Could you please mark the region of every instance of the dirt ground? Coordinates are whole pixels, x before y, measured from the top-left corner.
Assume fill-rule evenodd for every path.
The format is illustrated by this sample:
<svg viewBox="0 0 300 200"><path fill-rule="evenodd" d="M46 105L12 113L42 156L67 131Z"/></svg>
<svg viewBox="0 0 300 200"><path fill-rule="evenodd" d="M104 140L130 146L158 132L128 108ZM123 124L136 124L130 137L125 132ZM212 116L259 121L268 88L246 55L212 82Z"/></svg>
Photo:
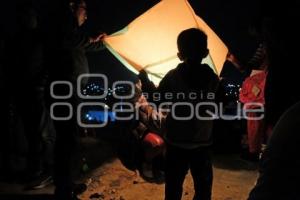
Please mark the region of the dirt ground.
<svg viewBox="0 0 300 200"><path fill-rule="evenodd" d="M164 200L164 184L157 184L147 183L133 172L124 168L119 160L115 160L110 163L105 164L101 169L97 169L91 174L93 174L92 178L88 179L89 187L87 191L80 197L84 200L90 200L93 194L99 197L94 199L117 200ZM243 161L235 160L236 164L245 168L243 169L225 169L214 167L213 199L214 200L240 200L247 199L249 192L255 183L257 176L257 171L250 168L254 167L249 163L243 163ZM191 175L188 173L184 185L183 200L191 200L193 197L193 183ZM249 167L247 170L246 167Z"/></svg>
<svg viewBox="0 0 300 200"><path fill-rule="evenodd" d="M83 176L82 180L88 184L88 190L80 196L80 199L85 200L164 200L164 184L155 184L146 182L133 171L126 169L118 158L112 156L107 154L110 150L111 146L101 143L99 146L99 141L89 141L87 145L89 149L89 159L99 158L99 152L103 153L105 159L95 167ZM213 193L213 200L245 200L255 183L257 176L257 165L239 159L238 155L219 155L214 157L214 170ZM11 183L0 183L0 199L7 200L13 199L44 200L53 200L52 196L54 189L53 185L52 185L40 190L30 191L24 191L22 185ZM184 184L183 200L191 200L193 197L193 182L190 174L188 174Z"/></svg>

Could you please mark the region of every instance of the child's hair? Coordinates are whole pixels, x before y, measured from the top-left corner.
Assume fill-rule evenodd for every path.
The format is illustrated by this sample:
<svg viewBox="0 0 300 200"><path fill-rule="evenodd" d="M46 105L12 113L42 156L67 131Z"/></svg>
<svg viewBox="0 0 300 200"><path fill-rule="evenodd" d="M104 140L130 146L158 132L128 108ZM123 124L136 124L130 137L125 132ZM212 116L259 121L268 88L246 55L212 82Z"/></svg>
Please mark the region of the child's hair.
<svg viewBox="0 0 300 200"><path fill-rule="evenodd" d="M206 57L208 51L207 48L207 35L201 30L197 28L192 28L185 30L180 33L177 39L177 43L178 49L182 59L184 60L188 59L189 60L201 60L205 57Z"/></svg>

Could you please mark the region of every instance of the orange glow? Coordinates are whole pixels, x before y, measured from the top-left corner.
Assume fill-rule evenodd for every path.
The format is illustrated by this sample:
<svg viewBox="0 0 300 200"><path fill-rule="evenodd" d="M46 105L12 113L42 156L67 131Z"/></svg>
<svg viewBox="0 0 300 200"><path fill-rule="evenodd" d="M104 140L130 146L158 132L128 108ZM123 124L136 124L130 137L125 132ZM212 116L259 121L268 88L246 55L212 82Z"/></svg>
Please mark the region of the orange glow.
<svg viewBox="0 0 300 200"><path fill-rule="evenodd" d="M180 61L177 57L177 48L176 43L177 37L181 31L193 27L197 27L203 30L208 36L208 47L210 51L210 55L205 60L218 74L220 73L227 54L228 50L224 43L221 40L200 17L196 16L188 1L184 0L163 0L137 18L124 29L117 33L107 37L105 41L108 47L114 54L125 65L136 73L142 69L145 69L149 74L152 80L157 84L164 75L170 70L176 67Z"/></svg>

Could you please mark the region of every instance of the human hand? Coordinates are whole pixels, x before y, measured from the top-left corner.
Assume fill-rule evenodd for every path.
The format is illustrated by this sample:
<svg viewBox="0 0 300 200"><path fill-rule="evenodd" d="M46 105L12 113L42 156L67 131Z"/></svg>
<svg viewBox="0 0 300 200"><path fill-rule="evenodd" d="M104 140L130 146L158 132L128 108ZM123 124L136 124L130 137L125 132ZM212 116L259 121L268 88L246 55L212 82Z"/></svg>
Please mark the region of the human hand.
<svg viewBox="0 0 300 200"><path fill-rule="evenodd" d="M100 33L99 35L93 38L90 38L90 43L94 43L103 41L106 36L107 38L107 34L105 33Z"/></svg>
<svg viewBox="0 0 300 200"><path fill-rule="evenodd" d="M107 38L107 34L105 33L100 33L97 37L98 42L99 41L103 41L106 36Z"/></svg>

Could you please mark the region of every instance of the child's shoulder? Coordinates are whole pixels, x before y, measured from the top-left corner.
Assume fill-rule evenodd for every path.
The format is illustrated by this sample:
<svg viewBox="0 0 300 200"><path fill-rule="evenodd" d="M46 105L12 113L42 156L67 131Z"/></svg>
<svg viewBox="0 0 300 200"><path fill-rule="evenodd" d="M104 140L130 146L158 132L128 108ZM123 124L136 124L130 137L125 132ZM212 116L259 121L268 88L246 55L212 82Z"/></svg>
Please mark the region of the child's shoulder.
<svg viewBox="0 0 300 200"><path fill-rule="evenodd" d="M164 77L163 79L174 79L177 75L179 72L179 68L181 65L180 63L176 68L172 69L169 71L167 73Z"/></svg>
<svg viewBox="0 0 300 200"><path fill-rule="evenodd" d="M171 88L175 85L174 84L178 83L179 80L180 82L180 74L178 68L180 65L180 63L177 67L171 70L164 76L159 85L159 88Z"/></svg>

